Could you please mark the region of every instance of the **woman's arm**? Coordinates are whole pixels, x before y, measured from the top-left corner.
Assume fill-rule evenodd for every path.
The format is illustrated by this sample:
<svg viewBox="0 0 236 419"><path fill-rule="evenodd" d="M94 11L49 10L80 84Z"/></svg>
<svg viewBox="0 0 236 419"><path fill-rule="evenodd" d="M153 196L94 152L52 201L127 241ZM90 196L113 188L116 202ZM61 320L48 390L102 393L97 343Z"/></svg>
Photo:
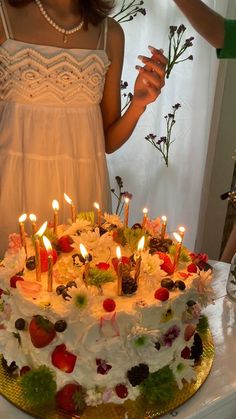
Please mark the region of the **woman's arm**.
<svg viewBox="0 0 236 419"><path fill-rule="evenodd" d="M200 0L173 0L176 4L185 15L192 25L200 35L204 37L213 47L218 48L223 48L224 44L224 37L225 33L224 22L224 18L218 14L210 8Z"/></svg>
<svg viewBox="0 0 236 419"><path fill-rule="evenodd" d="M138 68L139 74L135 82L134 95L132 100L125 113L121 117L121 86L120 86L123 63L124 49L124 36L122 28L116 21L109 19L108 37L109 41L108 46L108 54L111 61L110 67L107 73L103 98L101 105L103 119L105 138L106 152L111 153L115 151L125 143L132 133L140 117L145 110L147 105L152 102L157 98L164 83L166 59L161 53L157 53L157 58L155 55L155 60L148 60L148 66ZM157 61L162 60L162 65Z"/></svg>

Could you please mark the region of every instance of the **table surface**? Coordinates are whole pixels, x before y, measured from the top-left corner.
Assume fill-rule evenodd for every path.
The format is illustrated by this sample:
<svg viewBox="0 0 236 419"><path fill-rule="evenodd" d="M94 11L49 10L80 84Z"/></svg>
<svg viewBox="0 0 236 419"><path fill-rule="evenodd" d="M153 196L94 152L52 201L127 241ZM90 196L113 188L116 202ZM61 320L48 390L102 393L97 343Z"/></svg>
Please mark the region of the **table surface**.
<svg viewBox="0 0 236 419"><path fill-rule="evenodd" d="M187 418L196 419L236 419L236 364L235 360L236 354L236 302L230 301L226 294L226 286L230 265L225 263L215 261L210 263L214 266L214 278L213 285L215 292L215 304L207 307L204 312L208 317L215 347L215 356L212 369L205 383L191 399L172 413L164 416L165 419L175 417L179 419ZM30 419L30 416L20 411L0 396L0 419Z"/></svg>

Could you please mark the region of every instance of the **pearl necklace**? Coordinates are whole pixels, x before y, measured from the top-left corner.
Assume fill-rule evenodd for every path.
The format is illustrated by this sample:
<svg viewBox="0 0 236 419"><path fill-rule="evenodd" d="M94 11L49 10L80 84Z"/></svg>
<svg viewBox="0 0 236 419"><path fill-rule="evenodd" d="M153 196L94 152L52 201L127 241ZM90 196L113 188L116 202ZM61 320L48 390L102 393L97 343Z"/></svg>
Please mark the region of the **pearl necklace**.
<svg viewBox="0 0 236 419"><path fill-rule="evenodd" d="M55 21L53 21L47 13L42 4L40 0L35 0L35 2L43 16L52 27L53 27L59 32L63 34L63 42L66 43L67 41L67 36L70 35L71 35L79 31L83 26L84 22L83 19L80 23L80 24L73 28L68 30L59 26Z"/></svg>

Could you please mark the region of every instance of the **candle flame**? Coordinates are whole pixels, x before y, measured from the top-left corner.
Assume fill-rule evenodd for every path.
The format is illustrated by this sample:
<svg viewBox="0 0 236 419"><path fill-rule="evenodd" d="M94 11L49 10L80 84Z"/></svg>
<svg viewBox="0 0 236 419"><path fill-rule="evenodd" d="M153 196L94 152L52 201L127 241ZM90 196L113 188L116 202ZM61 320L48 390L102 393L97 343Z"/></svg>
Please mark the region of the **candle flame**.
<svg viewBox="0 0 236 419"><path fill-rule="evenodd" d="M70 197L65 193L64 192L64 197L67 203L71 205L72 203L72 201Z"/></svg>
<svg viewBox="0 0 236 419"><path fill-rule="evenodd" d="M183 234L184 233L186 229L182 226L179 227L179 232L181 232Z"/></svg>
<svg viewBox="0 0 236 419"><path fill-rule="evenodd" d="M31 221L32 222L36 222L37 218L35 214L31 214L30 213L29 218Z"/></svg>
<svg viewBox="0 0 236 419"><path fill-rule="evenodd" d="M19 222L24 222L26 219L27 218L27 214L25 213L23 214L19 217Z"/></svg>
<svg viewBox="0 0 236 419"><path fill-rule="evenodd" d="M117 246L116 250L116 254L118 259L121 259L121 251L120 246Z"/></svg>
<svg viewBox="0 0 236 419"><path fill-rule="evenodd" d="M99 204L95 202L94 205L94 206L98 211L100 208Z"/></svg>
<svg viewBox="0 0 236 419"><path fill-rule="evenodd" d="M146 236L142 236L138 243L138 248L137 246L138 251L142 251L144 249L145 237Z"/></svg>
<svg viewBox="0 0 236 419"><path fill-rule="evenodd" d="M39 229L36 233L35 235L39 237L41 237L44 233L46 229L47 225L47 220Z"/></svg>
<svg viewBox="0 0 236 419"><path fill-rule="evenodd" d="M86 259L88 255L88 253L85 247L81 242L80 244L80 251L84 259Z"/></svg>
<svg viewBox="0 0 236 419"><path fill-rule="evenodd" d="M50 242L48 238L47 237L43 235L43 237L42 237L44 245L47 251L47 252L51 252L52 251L52 247Z"/></svg>
<svg viewBox="0 0 236 419"><path fill-rule="evenodd" d="M161 218L161 219L163 222L164 223L165 223L167 222L167 218L164 214Z"/></svg>
<svg viewBox="0 0 236 419"><path fill-rule="evenodd" d="M126 204L129 204L130 199L127 197L126 196L124 200Z"/></svg>
<svg viewBox="0 0 236 419"><path fill-rule="evenodd" d="M58 211L59 209L59 204L57 200L53 200L52 205L52 207L54 211Z"/></svg>
<svg viewBox="0 0 236 419"><path fill-rule="evenodd" d="M144 213L142 214L147 214L148 213L148 209L146 208L147 207L143 208L142 212Z"/></svg>
<svg viewBox="0 0 236 419"><path fill-rule="evenodd" d="M174 232L173 234L177 242L180 243L182 242L182 238L178 233Z"/></svg>

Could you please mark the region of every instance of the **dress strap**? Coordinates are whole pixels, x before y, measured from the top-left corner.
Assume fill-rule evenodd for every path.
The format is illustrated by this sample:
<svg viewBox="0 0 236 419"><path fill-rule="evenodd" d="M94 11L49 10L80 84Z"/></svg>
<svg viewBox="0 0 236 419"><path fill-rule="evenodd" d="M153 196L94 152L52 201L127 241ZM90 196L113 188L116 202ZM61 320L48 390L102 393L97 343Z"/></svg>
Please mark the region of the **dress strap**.
<svg viewBox="0 0 236 419"><path fill-rule="evenodd" d="M107 32L108 20L109 19L105 18L102 23L101 28L101 29L98 41L97 48L97 49L101 49L106 50L107 38Z"/></svg>
<svg viewBox="0 0 236 419"><path fill-rule="evenodd" d="M4 0L1 0L0 3L0 14L4 29L5 33L6 39L12 39L13 37L13 36L9 19Z"/></svg>

